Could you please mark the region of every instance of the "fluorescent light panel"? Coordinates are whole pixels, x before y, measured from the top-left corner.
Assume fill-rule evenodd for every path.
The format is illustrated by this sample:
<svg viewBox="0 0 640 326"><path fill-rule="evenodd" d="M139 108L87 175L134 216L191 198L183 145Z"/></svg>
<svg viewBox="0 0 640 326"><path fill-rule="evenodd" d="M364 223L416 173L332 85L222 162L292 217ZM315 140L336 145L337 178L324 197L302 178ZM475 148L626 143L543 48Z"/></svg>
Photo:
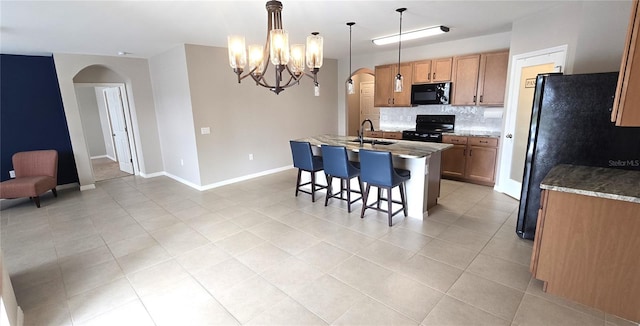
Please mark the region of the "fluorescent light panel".
<svg viewBox="0 0 640 326"><path fill-rule="evenodd" d="M406 41L421 38L442 34L448 32L449 28L445 26L440 25L436 26L427 28L404 33L402 33L402 41ZM395 35L374 39L372 40L374 44L379 45L384 45L399 42L399 35Z"/></svg>

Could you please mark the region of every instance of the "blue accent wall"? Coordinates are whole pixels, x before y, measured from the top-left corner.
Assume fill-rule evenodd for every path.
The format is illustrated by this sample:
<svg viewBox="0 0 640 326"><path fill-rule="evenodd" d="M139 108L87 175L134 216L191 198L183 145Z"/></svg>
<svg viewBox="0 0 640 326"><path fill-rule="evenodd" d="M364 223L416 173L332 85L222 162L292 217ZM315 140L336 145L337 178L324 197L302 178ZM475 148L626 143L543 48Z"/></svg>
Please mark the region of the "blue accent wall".
<svg viewBox="0 0 640 326"><path fill-rule="evenodd" d="M67 184L79 181L58 82L53 57L12 55L0 54L0 178L3 182L9 178L9 171L13 169L11 158L14 153L22 151L48 149L54 149L58 151L59 158L58 167L58 184Z"/></svg>

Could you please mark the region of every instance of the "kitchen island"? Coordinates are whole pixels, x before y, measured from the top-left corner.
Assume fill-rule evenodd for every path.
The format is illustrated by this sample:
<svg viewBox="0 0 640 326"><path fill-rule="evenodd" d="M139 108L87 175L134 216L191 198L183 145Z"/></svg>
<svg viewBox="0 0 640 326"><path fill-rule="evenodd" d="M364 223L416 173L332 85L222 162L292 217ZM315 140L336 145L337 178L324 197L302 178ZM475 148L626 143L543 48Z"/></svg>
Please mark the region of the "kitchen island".
<svg viewBox="0 0 640 326"><path fill-rule="evenodd" d="M360 149L367 149L392 152L394 167L409 170L412 177L406 182L407 204L409 217L421 219L428 215L428 210L436 205L440 190L441 151L453 146L449 144L411 141L364 138L365 143L361 146L356 137L350 136L321 135L301 139L297 141L305 141L311 144L315 154L321 155L320 147L322 144L338 146L344 146L348 151L350 160L358 161L358 153ZM369 202L375 201L374 196L370 196ZM399 198L395 193L394 197Z"/></svg>

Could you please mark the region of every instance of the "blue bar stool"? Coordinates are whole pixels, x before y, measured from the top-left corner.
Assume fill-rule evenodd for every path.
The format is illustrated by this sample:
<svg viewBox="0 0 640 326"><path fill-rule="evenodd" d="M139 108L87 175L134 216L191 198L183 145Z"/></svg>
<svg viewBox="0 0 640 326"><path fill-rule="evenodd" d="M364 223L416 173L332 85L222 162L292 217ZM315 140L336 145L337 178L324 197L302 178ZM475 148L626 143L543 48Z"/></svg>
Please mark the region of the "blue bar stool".
<svg viewBox="0 0 640 326"><path fill-rule="evenodd" d="M324 169L328 184L327 193L325 200L325 206L327 206L329 198L336 198L347 201L348 211L350 214L351 210L351 204L362 198L362 191L363 189L360 177L360 170L358 162L349 162L346 148L343 146L339 146L325 145L321 145ZM332 193L332 182L334 177L339 178L340 180L340 192L335 194ZM357 177L360 190L352 190L350 184L351 178ZM351 193L353 192L361 195L357 198L351 201ZM346 198L344 198L344 193L346 190Z"/></svg>
<svg viewBox="0 0 640 326"><path fill-rule="evenodd" d="M405 192L405 181L410 178L410 171L399 169L394 169L392 161L392 156L390 152L377 151L361 149L359 152L362 181L367 184L364 193L363 204L360 218L364 218L365 210L369 208L388 213L389 226L392 226L392 217L402 210L407 217L407 206ZM367 201L371 185L378 188L378 199L372 204L368 206ZM392 200L392 188L399 186L401 201ZM393 213L392 203L401 204L402 208ZM381 201L387 201L388 205L388 210L381 209ZM381 198L381 189L387 189L387 198Z"/></svg>
<svg viewBox="0 0 640 326"><path fill-rule="evenodd" d="M298 191L310 194L312 198L312 202L315 202L315 192L327 188L326 185L317 185L315 176L316 172L323 170L323 162L321 156L314 156L309 142L290 141L290 145L292 153L294 167L298 168L298 171L295 196L298 197ZM311 181L301 184L301 176L302 170L311 173ZM311 185L311 191L300 188L307 185Z"/></svg>

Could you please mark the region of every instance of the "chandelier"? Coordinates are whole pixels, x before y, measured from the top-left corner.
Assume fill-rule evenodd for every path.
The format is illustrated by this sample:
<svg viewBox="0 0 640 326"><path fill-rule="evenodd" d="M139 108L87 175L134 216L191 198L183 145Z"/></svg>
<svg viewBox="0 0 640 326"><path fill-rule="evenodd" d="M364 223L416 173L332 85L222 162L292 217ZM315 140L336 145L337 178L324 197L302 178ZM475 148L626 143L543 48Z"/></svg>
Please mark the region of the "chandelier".
<svg viewBox="0 0 640 326"><path fill-rule="evenodd" d="M319 97L319 84L317 80L317 75L323 63L323 39L316 31L306 38L306 52L304 44L294 44L289 47L288 33L283 29L281 13L283 8L281 1L268 1L265 6L268 14L267 31L267 37L265 46L259 45L249 45L248 50L245 46L245 38L241 36L228 36L228 44L229 64L238 77L238 84L249 75L260 86L267 88L277 94L290 87L299 83L304 75L314 80L314 95ZM265 77L270 63L274 66L275 78L271 83ZM247 64L247 51L248 53L248 72L243 75L244 68ZM308 68L310 73L305 72L305 60Z"/></svg>

